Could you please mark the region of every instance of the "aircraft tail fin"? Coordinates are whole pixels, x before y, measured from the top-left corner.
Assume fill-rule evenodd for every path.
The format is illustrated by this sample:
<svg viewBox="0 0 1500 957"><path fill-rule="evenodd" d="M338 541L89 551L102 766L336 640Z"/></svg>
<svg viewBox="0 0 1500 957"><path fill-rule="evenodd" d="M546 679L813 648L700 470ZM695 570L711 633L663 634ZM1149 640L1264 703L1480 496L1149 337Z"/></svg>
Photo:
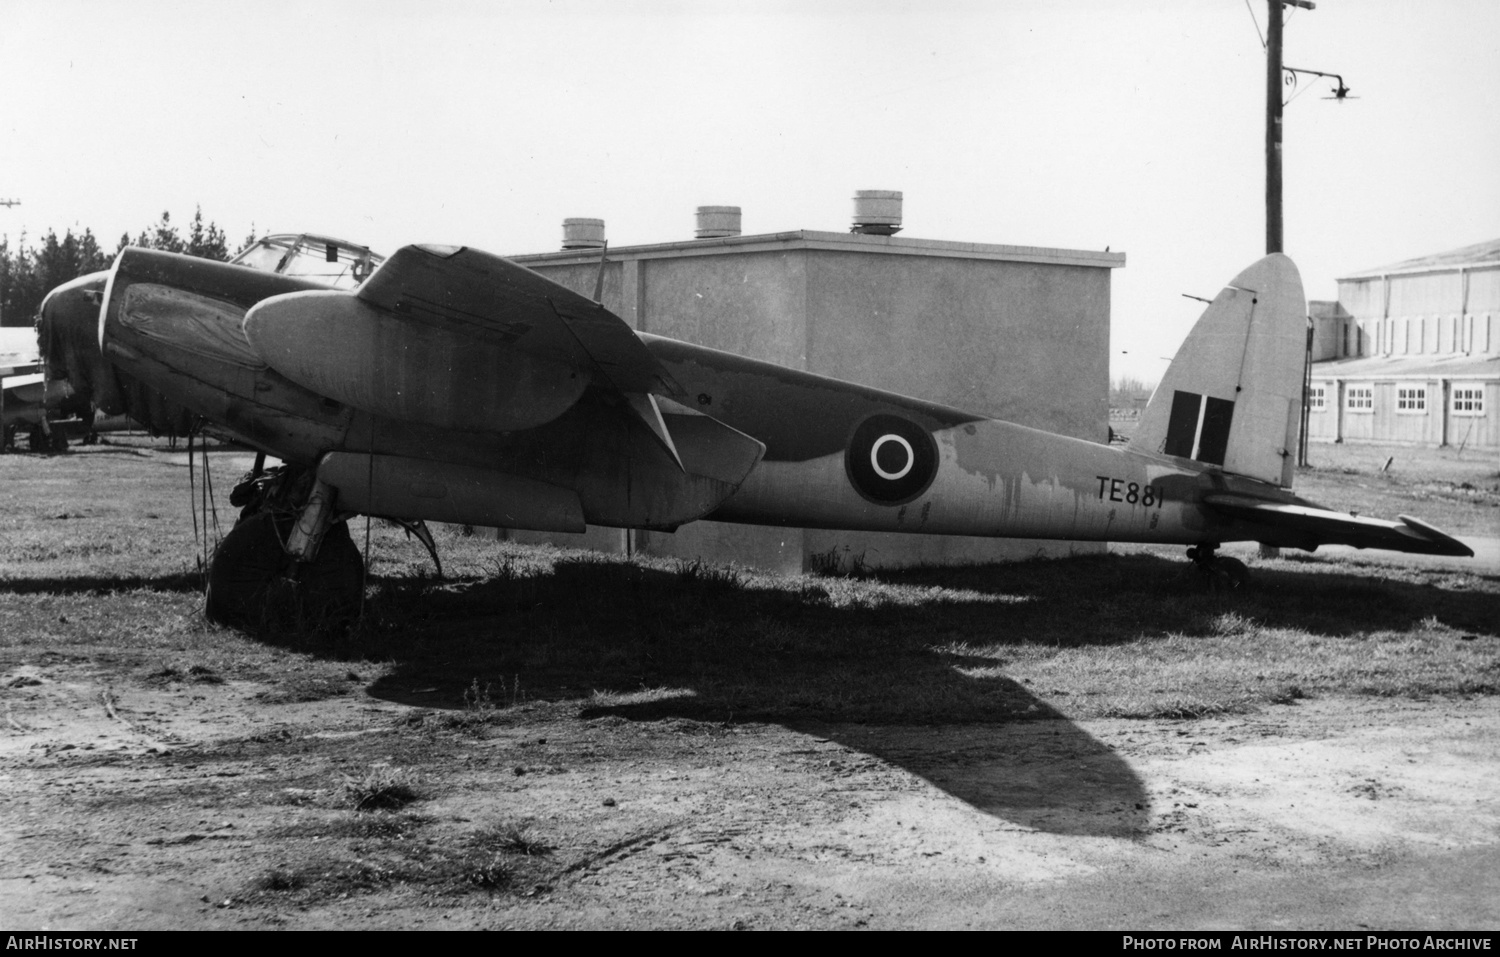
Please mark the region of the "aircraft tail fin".
<svg viewBox="0 0 1500 957"><path fill-rule="evenodd" d="M1272 253L1241 272L1212 301L1184 341L1142 415L1141 423L1130 443L1132 449L1193 460L1231 472L1290 488L1300 421L1306 333L1306 306L1299 271L1288 256Z"/></svg>

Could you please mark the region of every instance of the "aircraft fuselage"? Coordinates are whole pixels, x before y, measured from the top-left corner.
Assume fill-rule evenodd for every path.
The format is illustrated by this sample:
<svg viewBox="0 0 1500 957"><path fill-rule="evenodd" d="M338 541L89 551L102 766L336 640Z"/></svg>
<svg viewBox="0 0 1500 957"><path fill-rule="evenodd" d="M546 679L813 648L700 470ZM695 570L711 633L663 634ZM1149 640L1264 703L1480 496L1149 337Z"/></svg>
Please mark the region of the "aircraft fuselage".
<svg viewBox="0 0 1500 957"><path fill-rule="evenodd" d="M644 333L639 338L685 390L684 404L764 444L765 454L737 489L705 517L729 522L921 533L1189 543L1265 536L1265 529L1217 516L1198 503L1203 494L1231 483L1260 497L1295 503L1291 494L1265 483L1227 477L1198 465L1043 432L932 403ZM242 327L245 311L271 295L320 288L311 282L239 267L130 249L110 276L98 337L116 377L105 394L147 390L254 447L287 461L314 467L327 452L367 454L496 472L576 491L588 524L672 527L679 514L642 504L621 490L672 470L669 464L640 455L620 457L609 433L641 428L604 390L589 388L574 405L543 426L508 432L495 432L481 408L459 429L412 423L359 410L296 384L265 364L246 340ZM54 312L99 307L61 301L48 304ZM548 524L516 514L517 527Z"/></svg>

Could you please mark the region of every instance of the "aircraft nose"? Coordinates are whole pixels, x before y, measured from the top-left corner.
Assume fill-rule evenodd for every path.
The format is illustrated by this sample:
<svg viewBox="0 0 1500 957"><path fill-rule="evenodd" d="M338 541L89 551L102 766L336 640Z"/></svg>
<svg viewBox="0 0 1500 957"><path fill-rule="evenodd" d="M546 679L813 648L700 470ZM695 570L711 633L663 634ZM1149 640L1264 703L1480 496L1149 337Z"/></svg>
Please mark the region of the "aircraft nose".
<svg viewBox="0 0 1500 957"><path fill-rule="evenodd" d="M49 380L66 380L76 393L93 397L95 384L105 382L108 369L99 347L99 326L102 300L109 272L98 272L77 278L54 289L43 301L37 320L38 334Z"/></svg>

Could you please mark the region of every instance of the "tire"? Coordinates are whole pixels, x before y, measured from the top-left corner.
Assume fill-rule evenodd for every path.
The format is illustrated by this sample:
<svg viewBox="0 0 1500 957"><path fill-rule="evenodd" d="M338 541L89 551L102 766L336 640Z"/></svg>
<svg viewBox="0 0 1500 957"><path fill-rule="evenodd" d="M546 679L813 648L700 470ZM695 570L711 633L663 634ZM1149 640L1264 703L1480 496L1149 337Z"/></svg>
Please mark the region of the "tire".
<svg viewBox="0 0 1500 957"><path fill-rule="evenodd" d="M1250 572L1248 567L1244 562L1232 557L1223 556L1214 558L1211 569L1213 587L1224 590L1237 590L1242 588L1250 578Z"/></svg>
<svg viewBox="0 0 1500 957"><path fill-rule="evenodd" d="M363 564L345 523L336 523L327 533L313 562L299 564L286 555L281 543L291 531L293 518L266 511L257 513L237 523L216 549L209 567L206 614L212 622L254 633L288 630L305 631L333 630L347 625L357 613L363 581Z"/></svg>

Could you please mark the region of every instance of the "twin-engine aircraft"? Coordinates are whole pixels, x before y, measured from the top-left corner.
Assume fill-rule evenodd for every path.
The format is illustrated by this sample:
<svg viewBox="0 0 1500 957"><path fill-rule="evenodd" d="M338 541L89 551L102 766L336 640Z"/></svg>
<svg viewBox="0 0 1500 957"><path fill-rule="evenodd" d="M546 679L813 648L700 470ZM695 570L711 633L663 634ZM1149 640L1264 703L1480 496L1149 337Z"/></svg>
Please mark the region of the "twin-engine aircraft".
<svg viewBox="0 0 1500 957"><path fill-rule="evenodd" d="M771 525L986 536L1183 544L1198 567L1224 577L1244 567L1215 553L1225 542L1248 541L1309 550L1328 543L1434 554L1472 556L1464 544L1414 518L1386 521L1335 512L1290 493L1301 408L1306 306L1298 271L1286 255L1270 255L1241 272L1212 301L1180 349L1127 446L1120 448L1047 433L940 405L633 330L600 304L512 262L469 247L406 246L363 279L373 260L366 249L341 289L323 280L135 248L124 249L110 270L60 287L44 302L38 324L50 375L68 378L108 413L124 412L158 432L216 431L286 463L243 482L233 500L246 508L210 564L208 614L220 622L253 627L270 594L291 594L306 613L336 610L358 601L362 566L344 521L353 514L576 533L589 525L671 530L698 519ZM323 239L324 260L336 264L352 247Z"/></svg>

